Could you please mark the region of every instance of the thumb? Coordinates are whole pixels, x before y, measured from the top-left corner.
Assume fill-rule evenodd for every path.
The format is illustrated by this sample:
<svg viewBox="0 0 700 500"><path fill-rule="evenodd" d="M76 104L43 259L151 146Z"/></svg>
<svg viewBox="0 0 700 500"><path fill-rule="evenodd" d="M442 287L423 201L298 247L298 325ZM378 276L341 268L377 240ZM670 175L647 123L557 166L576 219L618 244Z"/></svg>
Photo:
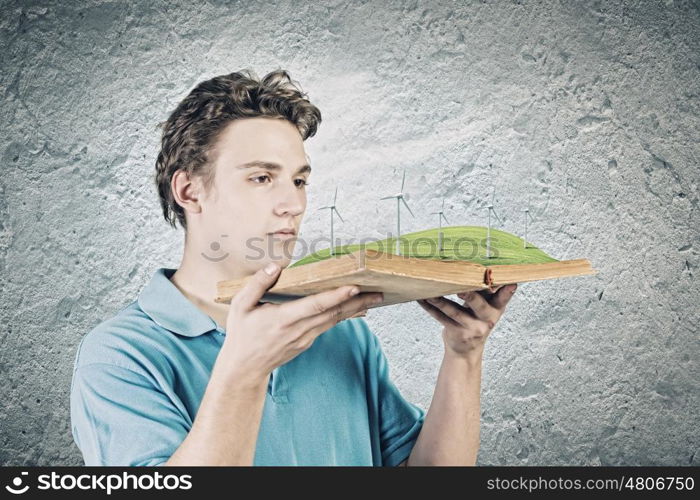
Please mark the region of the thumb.
<svg viewBox="0 0 700 500"><path fill-rule="evenodd" d="M249 278L243 288L235 295L234 300L245 310L249 310L255 307L259 301L269 288L273 287L278 278L281 269L280 266L270 261L265 267L260 269Z"/></svg>
<svg viewBox="0 0 700 500"><path fill-rule="evenodd" d="M505 286L501 286L497 293L496 293L492 303L493 306L499 309L504 309L512 297L518 287L517 284L518 283Z"/></svg>

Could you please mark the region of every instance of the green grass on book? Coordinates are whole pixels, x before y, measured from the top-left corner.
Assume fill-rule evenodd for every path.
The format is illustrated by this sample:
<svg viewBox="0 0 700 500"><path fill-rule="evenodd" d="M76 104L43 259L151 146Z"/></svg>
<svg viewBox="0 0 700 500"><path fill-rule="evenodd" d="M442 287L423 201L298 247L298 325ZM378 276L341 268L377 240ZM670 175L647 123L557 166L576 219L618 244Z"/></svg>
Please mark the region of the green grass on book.
<svg viewBox="0 0 700 500"><path fill-rule="evenodd" d="M486 257L487 228L480 226L451 226L442 228L443 238L442 252L438 252L438 228L405 234L401 236L401 256L437 260L455 260L475 262L482 265L529 264L556 262L560 260L551 257L528 241L526 249L522 238L507 232L491 228L490 233L490 258ZM333 248L335 255L347 254L365 248L392 254L396 254L396 237L359 244L346 245ZM325 248L308 255L289 266L290 268L324 260L330 257L330 248Z"/></svg>

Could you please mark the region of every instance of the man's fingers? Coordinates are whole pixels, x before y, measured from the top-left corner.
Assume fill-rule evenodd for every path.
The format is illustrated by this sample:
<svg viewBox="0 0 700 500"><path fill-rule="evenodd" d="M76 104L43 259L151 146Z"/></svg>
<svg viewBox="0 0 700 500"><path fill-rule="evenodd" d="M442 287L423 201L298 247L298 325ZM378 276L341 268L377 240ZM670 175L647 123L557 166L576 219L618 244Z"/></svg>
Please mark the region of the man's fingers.
<svg viewBox="0 0 700 500"><path fill-rule="evenodd" d="M279 265L271 262L265 268L261 268L249 278L243 288L236 293L232 300L232 304L235 303L244 310L250 310L257 306L260 300L269 288L273 287L279 276L281 269Z"/></svg>
<svg viewBox="0 0 700 500"><path fill-rule="evenodd" d="M489 320L495 323L500 316L501 312L481 294L476 291L461 293L456 295L464 300L464 305L473 310L477 318L484 320Z"/></svg>
<svg viewBox="0 0 700 500"><path fill-rule="evenodd" d="M323 312L312 316L303 318L296 322L291 326L299 328L303 330L310 330L321 326L325 326L324 330L318 331L321 333L335 324L377 304L376 299L383 296L378 292L363 293L341 303L329 308Z"/></svg>
<svg viewBox="0 0 700 500"><path fill-rule="evenodd" d="M365 317L367 314L367 309L365 309L353 315L348 317L348 319L352 318L361 317Z"/></svg>
<svg viewBox="0 0 700 500"><path fill-rule="evenodd" d="M434 306L433 306L428 303L423 299L415 301L434 318L445 326L459 326L459 324L447 316L442 312Z"/></svg>
<svg viewBox="0 0 700 500"><path fill-rule="evenodd" d="M321 314L333 308L339 304L356 296L350 292L356 290L359 294L359 287L356 285L347 285L331 290L314 294L288 302L284 303L280 305L280 312L286 313L289 320L289 325L304 319Z"/></svg>
<svg viewBox="0 0 700 500"><path fill-rule="evenodd" d="M495 295L491 302L493 306L498 309L502 312L505 307L508 303L517 289L517 284L510 284L512 285L503 286Z"/></svg>
<svg viewBox="0 0 700 500"><path fill-rule="evenodd" d="M469 326L474 328L478 326L479 319L475 317L474 313L462 306L444 297L438 297L430 299L425 299L428 304L433 306L457 323L465 327Z"/></svg>

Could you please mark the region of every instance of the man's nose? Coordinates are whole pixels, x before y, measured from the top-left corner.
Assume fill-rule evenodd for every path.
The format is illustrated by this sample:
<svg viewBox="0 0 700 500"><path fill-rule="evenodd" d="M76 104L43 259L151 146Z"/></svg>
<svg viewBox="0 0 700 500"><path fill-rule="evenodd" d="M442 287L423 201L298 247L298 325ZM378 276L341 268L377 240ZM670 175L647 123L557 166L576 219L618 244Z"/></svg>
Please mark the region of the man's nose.
<svg viewBox="0 0 700 500"><path fill-rule="evenodd" d="M282 189L281 197L277 206L277 211L281 214L286 213L290 213L293 215L298 215L303 212L305 205L305 195L302 189L301 189L293 185L290 187L286 187Z"/></svg>

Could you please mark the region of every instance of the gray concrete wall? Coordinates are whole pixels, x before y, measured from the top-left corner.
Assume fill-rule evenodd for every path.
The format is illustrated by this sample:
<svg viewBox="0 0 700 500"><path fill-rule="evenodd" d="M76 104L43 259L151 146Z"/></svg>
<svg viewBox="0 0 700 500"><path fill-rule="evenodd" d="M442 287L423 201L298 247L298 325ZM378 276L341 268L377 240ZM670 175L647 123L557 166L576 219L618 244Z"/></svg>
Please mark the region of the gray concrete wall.
<svg viewBox="0 0 700 500"><path fill-rule="evenodd" d="M67 465L83 463L70 435L68 398L74 352L81 336L135 298L156 267L179 265L183 237L164 223L151 181L159 136L154 127L199 80L250 66L261 75L280 66L288 70L321 109L325 122L306 146L315 167L302 239L327 233L327 217L318 211L339 184L338 206L347 223L336 225L338 238L383 238L394 229L393 207L377 200L397 190L404 167L416 217L402 220L405 232L437 226L432 213L445 195L448 219L454 224L485 224L486 191L495 183L503 230L521 233L523 201L532 195L530 239L557 259L589 258L599 275L521 285L487 344L482 388L480 465L698 465L699 289L700 250L698 201L700 106L700 16L698 2L398 2L105 2L3 2L1 8L0 261L2 268L0 347L0 463L15 465ZM392 376L408 400L428 409L442 353L439 325L414 302L371 311L366 319L380 338L390 362Z"/></svg>

